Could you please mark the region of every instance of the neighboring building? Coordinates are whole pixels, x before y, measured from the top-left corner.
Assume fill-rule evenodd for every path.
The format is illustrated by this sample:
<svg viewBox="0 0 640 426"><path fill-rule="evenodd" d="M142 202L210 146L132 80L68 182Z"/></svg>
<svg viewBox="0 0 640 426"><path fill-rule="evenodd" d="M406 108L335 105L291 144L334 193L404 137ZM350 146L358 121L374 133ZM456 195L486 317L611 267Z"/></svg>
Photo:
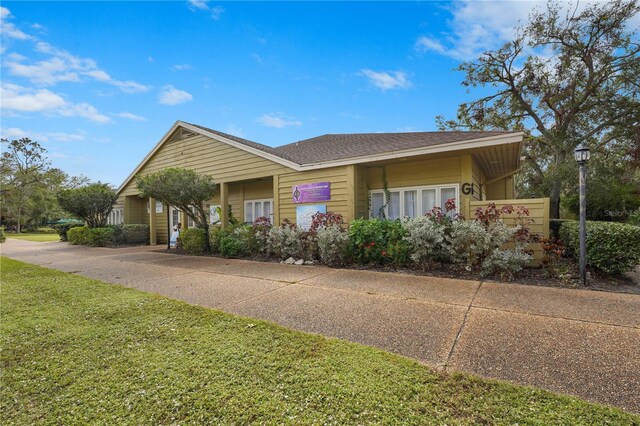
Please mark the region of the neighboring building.
<svg viewBox="0 0 640 426"><path fill-rule="evenodd" d="M233 216L241 221L250 222L261 216L269 217L274 225L286 218L292 221L303 220L304 210L326 210L342 214L348 224L355 218L379 216L382 210L389 219L422 215L435 206L443 206L447 199L454 199L458 207L468 213L477 202L514 199L514 176L520 169L523 134L514 132L444 132L329 134L273 148L193 124L177 121L118 189L119 200L115 210L126 223L144 223L152 225L151 243L167 242L167 227L178 222L192 226L182 213L153 200L139 198L134 177L158 171L167 167L184 167L212 176L218 184L218 193L208 203L212 221L217 221L216 206L229 205ZM390 197L387 203L384 187L385 179ZM226 223L228 212L223 210L222 223ZM542 200L525 200L544 204Z"/></svg>

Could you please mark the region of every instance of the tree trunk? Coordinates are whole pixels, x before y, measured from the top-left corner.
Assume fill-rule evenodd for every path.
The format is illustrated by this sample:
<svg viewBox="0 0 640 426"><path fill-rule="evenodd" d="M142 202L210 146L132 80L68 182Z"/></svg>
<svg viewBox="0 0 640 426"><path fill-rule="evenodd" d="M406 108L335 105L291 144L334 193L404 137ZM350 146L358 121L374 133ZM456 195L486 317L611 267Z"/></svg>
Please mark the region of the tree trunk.
<svg viewBox="0 0 640 426"><path fill-rule="evenodd" d="M550 229L551 233L554 238L559 238L559 227L560 223L557 221L560 217L560 198L562 182L556 179L552 182L550 194Z"/></svg>
<svg viewBox="0 0 640 426"><path fill-rule="evenodd" d="M17 220L17 224L16 228L18 235L21 231L21 205L19 205L18 208Z"/></svg>

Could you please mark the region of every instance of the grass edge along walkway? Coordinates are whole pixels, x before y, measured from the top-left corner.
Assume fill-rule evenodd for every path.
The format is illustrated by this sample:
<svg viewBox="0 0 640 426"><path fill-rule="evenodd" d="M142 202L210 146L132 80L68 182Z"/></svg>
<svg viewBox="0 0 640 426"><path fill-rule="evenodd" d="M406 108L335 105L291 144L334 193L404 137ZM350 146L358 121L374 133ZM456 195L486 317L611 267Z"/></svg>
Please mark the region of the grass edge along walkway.
<svg viewBox="0 0 640 426"><path fill-rule="evenodd" d="M640 417L612 407L588 403L577 398L460 373L444 374L435 372L413 360L362 345L291 330L263 321L239 317L123 287L0 257L1 349L0 424L173 424L182 423L346 424L379 423L428 424L601 424L640 424Z"/></svg>
<svg viewBox="0 0 640 426"><path fill-rule="evenodd" d="M37 242L60 242L60 236L56 233L22 233L18 234L12 233L4 233L7 238Z"/></svg>

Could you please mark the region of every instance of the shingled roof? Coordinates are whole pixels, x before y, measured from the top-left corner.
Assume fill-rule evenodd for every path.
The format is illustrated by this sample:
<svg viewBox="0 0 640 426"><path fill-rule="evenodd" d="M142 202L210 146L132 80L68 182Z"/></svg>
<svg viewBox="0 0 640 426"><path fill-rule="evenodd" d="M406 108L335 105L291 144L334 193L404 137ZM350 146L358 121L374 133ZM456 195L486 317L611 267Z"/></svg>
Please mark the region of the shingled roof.
<svg viewBox="0 0 640 426"><path fill-rule="evenodd" d="M469 132L453 131L451 132L422 132L400 133L367 133L345 134L328 134L281 146L274 149L276 155L289 159L299 164L306 164L324 162L371 155L389 153L444 144L454 142L458 142L495 136L510 133L495 131L475 131Z"/></svg>
<svg viewBox="0 0 640 426"><path fill-rule="evenodd" d="M295 163L301 165L355 158L370 155L383 154L450 143L490 137L511 133L502 131L455 131L388 133L328 134L276 147L272 147L198 125L189 123L193 126L234 141Z"/></svg>

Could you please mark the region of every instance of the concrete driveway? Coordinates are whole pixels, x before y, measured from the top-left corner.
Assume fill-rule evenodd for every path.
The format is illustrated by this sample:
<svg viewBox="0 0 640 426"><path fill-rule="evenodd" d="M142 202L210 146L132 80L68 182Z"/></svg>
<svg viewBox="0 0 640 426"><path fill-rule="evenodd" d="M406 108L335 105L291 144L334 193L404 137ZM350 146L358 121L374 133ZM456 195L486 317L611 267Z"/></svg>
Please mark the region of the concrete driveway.
<svg viewBox="0 0 640 426"><path fill-rule="evenodd" d="M573 290L351 270L339 270L316 266L299 266L205 257L189 257L158 252L161 246L114 249L70 246L65 243L39 243L9 239L0 248L3 256L150 292L244 316L269 320L295 329L327 335L377 347L417 359L438 369L464 371L578 396L588 400L617 406L640 414L640 296L581 290Z"/></svg>

